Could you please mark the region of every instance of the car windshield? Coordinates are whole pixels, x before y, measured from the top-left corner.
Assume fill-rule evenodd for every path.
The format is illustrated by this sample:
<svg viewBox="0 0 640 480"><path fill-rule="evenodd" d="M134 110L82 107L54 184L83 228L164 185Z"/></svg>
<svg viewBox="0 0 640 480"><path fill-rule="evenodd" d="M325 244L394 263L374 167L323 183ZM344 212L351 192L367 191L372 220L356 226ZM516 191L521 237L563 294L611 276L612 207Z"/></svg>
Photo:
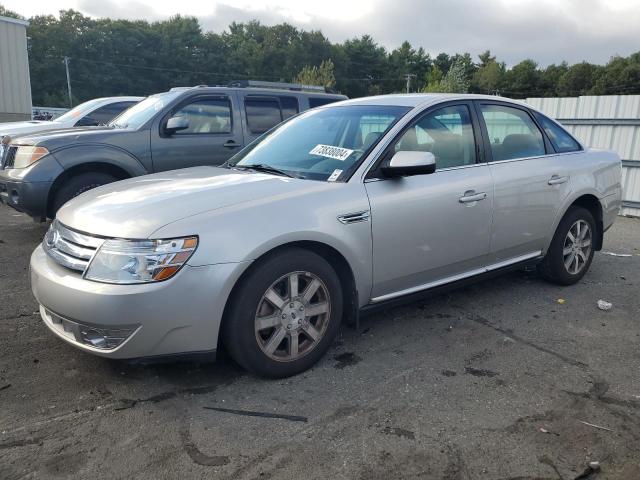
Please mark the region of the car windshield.
<svg viewBox="0 0 640 480"><path fill-rule="evenodd" d="M76 120L85 115L90 111L91 111L101 103L105 100L103 99L95 99L83 103L73 108L54 120L55 121L63 122Z"/></svg>
<svg viewBox="0 0 640 480"><path fill-rule="evenodd" d="M279 170L292 176L317 180L326 180L335 181L347 177L351 171L357 167L360 161L377 142L409 109L408 107L390 106L347 105L315 109L304 113L284 123L267 133L229 160L227 165L238 168L249 168L256 166L264 171L266 167Z"/></svg>
<svg viewBox="0 0 640 480"><path fill-rule="evenodd" d="M164 106L181 94L177 92L168 92L156 94L150 96L128 109L112 120L108 125L114 127L136 129L144 124L153 117L156 113L164 108Z"/></svg>

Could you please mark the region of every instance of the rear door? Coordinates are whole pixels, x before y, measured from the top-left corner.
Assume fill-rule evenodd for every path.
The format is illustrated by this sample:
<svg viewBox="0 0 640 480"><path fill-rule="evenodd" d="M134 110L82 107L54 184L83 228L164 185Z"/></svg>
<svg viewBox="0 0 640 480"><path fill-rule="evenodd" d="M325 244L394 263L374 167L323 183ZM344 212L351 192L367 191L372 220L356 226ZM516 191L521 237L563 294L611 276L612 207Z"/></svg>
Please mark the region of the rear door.
<svg viewBox="0 0 640 480"><path fill-rule="evenodd" d="M490 171L495 184L490 263L508 262L538 256L546 246L546 240L562 199L568 194L569 172L566 164L557 157L550 143L539 127L528 108L511 104L488 101L477 101L476 105L481 121Z"/></svg>
<svg viewBox="0 0 640 480"><path fill-rule="evenodd" d="M300 110L298 96L285 94L279 95L249 94L239 94L243 97L242 106L242 114L244 122L244 133L245 143L248 144L269 130L288 118L297 114Z"/></svg>
<svg viewBox="0 0 640 480"><path fill-rule="evenodd" d="M493 188L488 166L484 163L482 150L476 147L482 142L479 126L471 102L455 102L444 106L438 105L422 115L401 134L383 156L385 160L398 151L430 151L436 156L436 173L398 178L385 178L378 175L366 181L365 185L370 200L373 244L373 301L381 301L482 272L489 253Z"/></svg>
<svg viewBox="0 0 640 480"><path fill-rule="evenodd" d="M201 165L221 165L243 146L242 128L235 93L225 93L200 94L187 98L173 107L154 124L151 131L151 147L155 172ZM188 119L190 126L186 129L169 135L164 130L167 120L173 116L182 116Z"/></svg>

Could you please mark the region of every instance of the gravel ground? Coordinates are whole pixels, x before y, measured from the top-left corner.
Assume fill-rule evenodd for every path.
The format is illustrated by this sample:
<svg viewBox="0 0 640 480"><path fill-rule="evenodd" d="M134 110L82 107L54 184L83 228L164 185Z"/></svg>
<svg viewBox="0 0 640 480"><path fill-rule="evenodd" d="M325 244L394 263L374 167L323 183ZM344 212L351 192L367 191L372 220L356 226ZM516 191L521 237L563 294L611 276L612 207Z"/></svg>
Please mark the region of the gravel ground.
<svg viewBox="0 0 640 480"><path fill-rule="evenodd" d="M632 255L621 258L597 252L591 270L579 285L564 288L548 284L522 271L415 304L383 311L362 320L359 331L345 327L327 356L312 370L288 380L266 381L247 374L224 358L213 364L176 363L140 367L89 356L59 341L41 323L28 285L28 256L44 234L46 228L0 205L0 478L100 478L315 479L384 479L407 478L442 479L640 479L640 220L621 217L606 236L605 251ZM595 304L599 298L614 303L611 312L600 311ZM600 472L584 472L590 461L600 461Z"/></svg>

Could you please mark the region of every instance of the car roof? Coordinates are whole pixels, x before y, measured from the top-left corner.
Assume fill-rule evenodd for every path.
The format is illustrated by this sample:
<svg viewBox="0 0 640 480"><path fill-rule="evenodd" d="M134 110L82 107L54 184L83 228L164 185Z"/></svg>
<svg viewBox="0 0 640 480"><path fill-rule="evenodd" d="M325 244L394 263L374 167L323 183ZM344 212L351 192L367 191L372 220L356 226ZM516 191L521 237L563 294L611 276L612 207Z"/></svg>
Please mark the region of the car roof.
<svg viewBox="0 0 640 480"><path fill-rule="evenodd" d="M496 101L502 101L519 105L524 105L524 102L508 98L490 95L472 94L444 93L416 93L414 94L394 94L364 97L346 100L338 103L331 104L331 106L342 105L369 105L394 106L419 107L451 100L469 100L480 99Z"/></svg>
<svg viewBox="0 0 640 480"><path fill-rule="evenodd" d="M100 97L92 100L97 100L106 103L125 101L134 101L138 102L142 100L147 97L135 96L115 96L111 97Z"/></svg>
<svg viewBox="0 0 640 480"><path fill-rule="evenodd" d="M174 87L169 90L172 91L182 92L191 91L213 92L222 91L234 91L254 93L265 94L284 94L289 95L296 94L300 94L308 96L315 96L332 98L347 99L348 97L342 94L300 89L302 90L284 89L275 88L243 87L215 86L195 86L193 87Z"/></svg>

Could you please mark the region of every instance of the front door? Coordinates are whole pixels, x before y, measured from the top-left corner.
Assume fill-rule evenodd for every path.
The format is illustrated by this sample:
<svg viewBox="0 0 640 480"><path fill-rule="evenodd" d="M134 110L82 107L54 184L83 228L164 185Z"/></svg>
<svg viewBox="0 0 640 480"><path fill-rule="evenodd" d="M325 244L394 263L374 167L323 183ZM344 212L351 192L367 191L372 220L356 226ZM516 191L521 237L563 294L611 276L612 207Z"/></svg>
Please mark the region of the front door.
<svg viewBox="0 0 640 480"><path fill-rule="evenodd" d="M243 146L243 139L241 121L239 114L233 114L239 110L235 105L235 96L223 94L192 96L173 108L151 130L151 143L154 171L163 171L201 165L221 165ZM189 123L188 128L171 134L165 132L164 127L168 119L173 116L185 117Z"/></svg>
<svg viewBox="0 0 640 480"><path fill-rule="evenodd" d="M481 139L477 121L471 102L462 102L428 111L406 129L385 153L387 157L398 151L431 151L436 159L436 173L393 179L380 177L367 180L365 184L371 207L373 250L373 301L380 301L452 281L483 270L489 252L493 194L492 179L487 165L483 163L476 145Z"/></svg>

